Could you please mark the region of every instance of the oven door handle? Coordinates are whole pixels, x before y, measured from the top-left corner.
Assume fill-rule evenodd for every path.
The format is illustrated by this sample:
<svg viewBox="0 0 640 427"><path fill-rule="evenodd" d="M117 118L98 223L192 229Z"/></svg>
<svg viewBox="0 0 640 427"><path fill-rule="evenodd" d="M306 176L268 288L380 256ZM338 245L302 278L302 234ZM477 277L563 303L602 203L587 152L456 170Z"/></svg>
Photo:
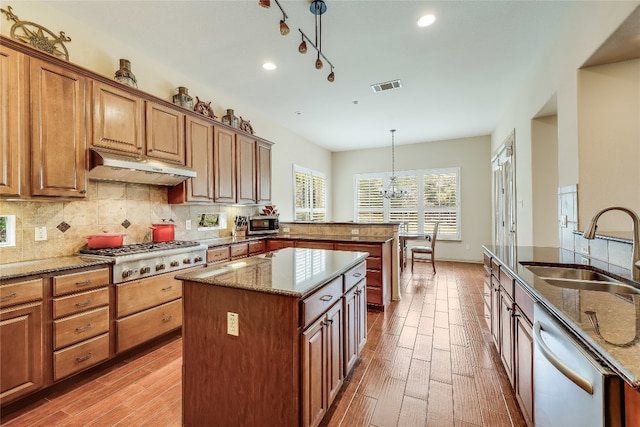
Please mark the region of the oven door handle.
<svg viewBox="0 0 640 427"><path fill-rule="evenodd" d="M537 343L542 354L548 362L552 364L556 369L571 381L586 392L593 395L593 386L589 381L589 380L581 376L569 367L556 356L543 340L541 334L544 329L540 322L536 321L534 327L534 341Z"/></svg>

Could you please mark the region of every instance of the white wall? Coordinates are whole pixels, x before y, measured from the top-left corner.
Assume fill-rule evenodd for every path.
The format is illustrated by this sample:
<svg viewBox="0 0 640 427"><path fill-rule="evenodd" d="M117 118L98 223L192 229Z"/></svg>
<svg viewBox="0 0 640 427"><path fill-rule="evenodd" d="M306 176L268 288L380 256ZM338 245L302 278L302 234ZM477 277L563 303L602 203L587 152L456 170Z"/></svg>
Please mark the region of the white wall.
<svg viewBox="0 0 640 427"><path fill-rule="evenodd" d="M590 56L626 18L640 3L637 0L624 2L574 2L566 17L567 25L560 29L545 61L532 71L531 78L523 83L521 91L514 93L513 100L491 136L492 142L492 151L496 150L513 129L516 129L516 147L517 225L517 241L519 246L529 246L533 244L533 219L536 210L549 209L544 206L533 206L531 158L531 121L548 101L556 95L558 111L558 158L561 165L558 170L558 185L563 186L578 183L578 94L577 71Z"/></svg>
<svg viewBox="0 0 640 427"><path fill-rule="evenodd" d="M462 241L438 241L438 259L474 261L482 260L482 245L491 243L491 183L490 136L476 137L396 146L395 157L395 169L399 171L437 168L460 167L461 173L461 221ZM388 172L391 168L391 147L362 150L357 150L333 153L334 174L332 191L334 195L333 218L338 221L349 221L354 219L354 193L353 182L355 174L363 173Z"/></svg>
<svg viewBox="0 0 640 427"><path fill-rule="evenodd" d="M531 124L532 134L532 204L534 209L533 222L533 246L559 247L558 220L558 170L560 166L558 160L557 115L534 119Z"/></svg>
<svg viewBox="0 0 640 427"><path fill-rule="evenodd" d="M273 174L272 179L272 200L281 214L281 218L286 221L293 220L293 191L292 164L298 164L314 170L326 173L331 181L331 153L296 134L274 125L249 105L243 105L237 102L224 86L224 82L218 82L214 79L205 82L193 80L189 75L180 74L173 69L171 55L161 58L152 58L126 44L121 43L106 34L96 33L91 27L69 15L62 14L45 2L31 1L13 1L9 2L2 0L0 6L5 9L9 5L13 6L13 11L21 20L35 22L57 33L62 30L73 39L67 45L70 62L102 75L112 78L119 67L119 58L125 58L131 61L132 71L137 79L139 89L170 102L177 86L186 86L193 97L198 96L202 101L212 102L211 106L218 117L222 116L227 108L233 108L236 114L250 120L256 135L274 142L272 161ZM9 37L12 24L1 15L0 34Z"/></svg>

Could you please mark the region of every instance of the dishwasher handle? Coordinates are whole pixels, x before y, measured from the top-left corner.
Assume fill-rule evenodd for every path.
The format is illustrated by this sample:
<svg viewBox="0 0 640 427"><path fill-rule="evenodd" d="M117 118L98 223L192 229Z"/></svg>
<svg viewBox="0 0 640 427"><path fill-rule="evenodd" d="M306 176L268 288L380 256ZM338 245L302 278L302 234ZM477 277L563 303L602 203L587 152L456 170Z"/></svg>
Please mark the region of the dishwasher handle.
<svg viewBox="0 0 640 427"><path fill-rule="evenodd" d="M534 341L538 344L542 354L555 368L576 385L593 396L593 386L589 381L589 380L581 376L570 368L555 355L543 340L541 334L543 328L540 322L535 322L534 329Z"/></svg>

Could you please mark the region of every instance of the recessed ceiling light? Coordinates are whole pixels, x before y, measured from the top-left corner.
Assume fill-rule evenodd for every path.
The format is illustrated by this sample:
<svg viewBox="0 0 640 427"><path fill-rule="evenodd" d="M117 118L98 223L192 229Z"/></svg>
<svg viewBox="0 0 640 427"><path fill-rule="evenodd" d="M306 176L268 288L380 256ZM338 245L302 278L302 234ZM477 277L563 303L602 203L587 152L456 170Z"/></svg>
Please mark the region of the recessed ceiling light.
<svg viewBox="0 0 640 427"><path fill-rule="evenodd" d="M434 23L436 19L434 15L430 14L422 16L417 23L419 27L426 27Z"/></svg>
<svg viewBox="0 0 640 427"><path fill-rule="evenodd" d="M274 70L278 67L276 65L270 62L267 62L262 65L263 69L270 71Z"/></svg>

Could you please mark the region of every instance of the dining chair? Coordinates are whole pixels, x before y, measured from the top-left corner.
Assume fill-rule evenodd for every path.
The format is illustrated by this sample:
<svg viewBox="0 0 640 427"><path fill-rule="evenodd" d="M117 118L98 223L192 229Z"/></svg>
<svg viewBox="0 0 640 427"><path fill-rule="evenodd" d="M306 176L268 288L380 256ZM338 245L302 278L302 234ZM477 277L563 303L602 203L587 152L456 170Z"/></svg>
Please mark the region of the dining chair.
<svg viewBox="0 0 640 427"><path fill-rule="evenodd" d="M431 262L434 274L436 273L435 262L435 247L436 243L439 224L437 221L434 225L433 232L431 236L431 243L428 245L420 245L411 247L411 267L412 273L414 266L414 262Z"/></svg>

